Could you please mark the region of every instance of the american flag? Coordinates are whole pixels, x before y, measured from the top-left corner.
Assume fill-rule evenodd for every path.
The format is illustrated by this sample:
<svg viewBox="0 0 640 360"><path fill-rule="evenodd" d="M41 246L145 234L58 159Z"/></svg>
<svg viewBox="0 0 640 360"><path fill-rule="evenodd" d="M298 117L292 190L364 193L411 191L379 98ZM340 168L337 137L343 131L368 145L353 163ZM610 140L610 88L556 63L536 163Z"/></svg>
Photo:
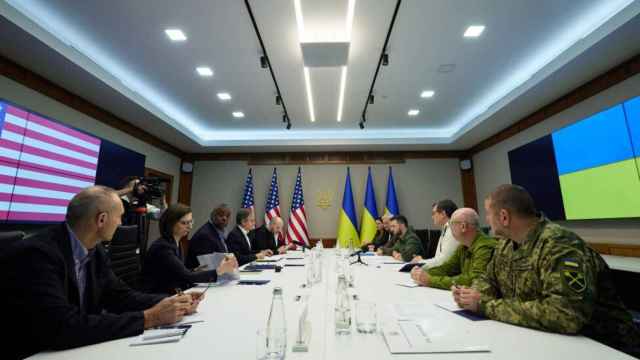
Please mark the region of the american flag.
<svg viewBox="0 0 640 360"><path fill-rule="evenodd" d="M293 194L291 208L289 216L289 224L287 232L287 243L289 244L293 242L309 244L309 238L308 229L304 204L301 167L300 169L299 167Z"/></svg>
<svg viewBox="0 0 640 360"><path fill-rule="evenodd" d="M71 198L82 189L94 184L101 143L100 139L88 135L56 122L41 117L12 105L0 101L0 220L29 221L42 221L55 222L64 220L67 206Z"/></svg>
<svg viewBox="0 0 640 360"><path fill-rule="evenodd" d="M246 208L251 209L252 214L254 210L254 189L252 175L252 169L249 169L249 172L246 178L243 199L242 203L241 208Z"/></svg>
<svg viewBox="0 0 640 360"><path fill-rule="evenodd" d="M272 218L277 217L281 217L280 213L279 192L279 187L278 185L276 168L274 168L269 191L266 202L265 209L265 224L269 224Z"/></svg>

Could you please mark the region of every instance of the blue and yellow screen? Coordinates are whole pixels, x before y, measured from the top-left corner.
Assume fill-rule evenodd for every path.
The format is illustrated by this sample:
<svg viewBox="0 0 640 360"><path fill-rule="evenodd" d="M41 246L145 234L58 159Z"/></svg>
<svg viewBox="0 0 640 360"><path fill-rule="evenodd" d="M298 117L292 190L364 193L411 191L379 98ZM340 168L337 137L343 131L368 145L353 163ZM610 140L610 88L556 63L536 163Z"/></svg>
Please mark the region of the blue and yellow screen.
<svg viewBox="0 0 640 360"><path fill-rule="evenodd" d="M596 219L640 217L640 96L591 116L526 145L509 152L512 182L525 187L531 192L540 210L556 219Z"/></svg>

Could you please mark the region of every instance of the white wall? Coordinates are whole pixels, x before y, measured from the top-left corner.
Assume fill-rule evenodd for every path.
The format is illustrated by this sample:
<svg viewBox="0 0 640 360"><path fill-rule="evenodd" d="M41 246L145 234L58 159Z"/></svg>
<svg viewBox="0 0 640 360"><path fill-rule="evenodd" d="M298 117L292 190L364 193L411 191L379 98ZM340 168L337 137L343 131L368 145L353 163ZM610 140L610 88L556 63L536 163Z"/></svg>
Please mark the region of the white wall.
<svg viewBox="0 0 640 360"><path fill-rule="evenodd" d="M477 154L473 157L479 207L482 207L484 198L498 185L511 182L508 158L508 152L527 143L584 118L626 100L640 95L640 74L631 78L604 91L520 133ZM625 219L621 220L596 220L566 221L562 223L575 231L587 241L592 242L628 244L640 244L640 219ZM484 212L481 208L481 214L484 219Z"/></svg>
<svg viewBox="0 0 640 360"><path fill-rule="evenodd" d="M422 159L408 160L402 164L392 164L400 212L407 216L410 223L417 228L424 228L431 225L431 203L443 198L450 198L462 206L462 196L460 174L457 159ZM194 168L194 173L191 203L194 212L195 230L204 223L215 205L224 202L236 210L240 206L244 187L244 183L249 167L245 161L196 161ZM303 191L311 236L315 238L336 238L338 212L341 207L347 165L304 165L303 170ZM264 216L265 199L268 191L274 166L252 166L254 177L256 213L260 225ZM291 198L298 167L293 165L277 165L280 190L280 202L283 217L288 217ZM350 165L352 186L359 224L361 215L367 172L367 165ZM388 165L384 164L371 165L378 210L382 211L385 202L388 171ZM330 207L326 209L319 208L317 204L321 191L330 193Z"/></svg>
<svg viewBox="0 0 640 360"><path fill-rule="evenodd" d="M179 181L179 175L180 159L176 156L140 140L135 137L116 129L62 104L40 93L30 89L5 77L0 76L0 97L28 109L42 114L48 117L98 136L130 149L146 155L146 166L169 174L174 176L172 195L173 202L177 200Z"/></svg>

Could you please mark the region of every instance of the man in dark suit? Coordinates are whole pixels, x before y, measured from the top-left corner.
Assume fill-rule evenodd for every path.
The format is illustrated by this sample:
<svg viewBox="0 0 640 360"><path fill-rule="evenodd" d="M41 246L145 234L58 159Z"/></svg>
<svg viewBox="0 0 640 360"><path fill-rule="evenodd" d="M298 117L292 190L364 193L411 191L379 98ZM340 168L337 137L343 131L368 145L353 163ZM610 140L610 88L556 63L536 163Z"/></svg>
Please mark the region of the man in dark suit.
<svg viewBox="0 0 640 360"><path fill-rule="evenodd" d="M251 232L254 234L250 234L250 239L253 235L254 244L253 245L254 250L269 250L274 254L283 254L287 252L287 246L281 241L279 241L279 235L281 234L283 227L283 220L279 217L273 217L268 225L264 224Z"/></svg>
<svg viewBox="0 0 640 360"><path fill-rule="evenodd" d="M100 243L111 239L121 220L124 210L121 202L113 190L102 186L94 186L83 190L72 198L67 208L66 221L25 239L12 247L0 261L0 271L4 277L0 285L0 306L7 310L3 320L11 327L4 335L2 353L3 358L23 358L44 350L67 349L140 334L144 329L177 322L184 315L195 311L202 294L180 296L168 298L164 296L144 294L132 290L113 274L104 249Z"/></svg>
<svg viewBox="0 0 640 360"><path fill-rule="evenodd" d="M200 265L197 256L217 252L226 253L230 252L225 239L225 229L228 224L231 214L231 209L225 204L221 204L212 211L209 221L199 228L190 240L185 264L187 268L192 269L196 268Z"/></svg>
<svg viewBox="0 0 640 360"><path fill-rule="evenodd" d="M249 235L250 231L254 229L255 225L255 218L253 212L249 209L242 208L237 211L236 218L236 225L232 231L227 235L226 243L230 251L233 252L240 266L274 254L270 250L257 250L253 248L253 242Z"/></svg>

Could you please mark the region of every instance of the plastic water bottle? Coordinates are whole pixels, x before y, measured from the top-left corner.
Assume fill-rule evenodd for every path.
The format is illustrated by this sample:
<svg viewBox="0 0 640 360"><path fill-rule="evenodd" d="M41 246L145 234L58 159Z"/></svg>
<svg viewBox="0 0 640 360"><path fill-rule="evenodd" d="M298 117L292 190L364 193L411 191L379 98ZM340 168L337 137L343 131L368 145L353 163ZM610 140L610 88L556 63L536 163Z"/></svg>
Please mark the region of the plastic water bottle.
<svg viewBox="0 0 640 360"><path fill-rule="evenodd" d="M335 330L337 335L347 335L351 333L351 303L347 288L347 282L344 274L338 276L338 282L336 294L335 317Z"/></svg>
<svg viewBox="0 0 640 360"><path fill-rule="evenodd" d="M287 342L286 323L283 300L282 288L276 286L273 291L273 298L267 323L266 334L266 359L276 359L281 360L285 358Z"/></svg>

